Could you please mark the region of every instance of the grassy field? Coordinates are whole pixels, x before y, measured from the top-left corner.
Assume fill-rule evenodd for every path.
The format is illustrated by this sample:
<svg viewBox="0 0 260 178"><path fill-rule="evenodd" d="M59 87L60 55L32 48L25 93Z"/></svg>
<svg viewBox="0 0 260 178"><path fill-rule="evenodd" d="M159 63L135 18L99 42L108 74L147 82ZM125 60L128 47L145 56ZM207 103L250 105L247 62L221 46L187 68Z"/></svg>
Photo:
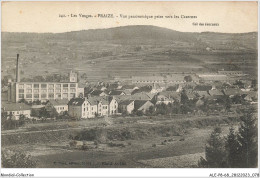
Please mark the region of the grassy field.
<svg viewBox="0 0 260 178"><path fill-rule="evenodd" d="M203 154L205 147L205 143L214 127L218 125L222 127L226 134L230 125L237 125L237 120L233 118L225 116L206 116L202 117L176 116L175 119L168 117L159 117L113 118L101 118L97 120L86 120L78 121L32 124L28 125L20 130L12 131L2 131L2 150L23 151L32 155L33 159L37 160L37 167L196 167L197 159ZM78 145L73 147L69 144L73 138L77 140ZM89 149L82 151L81 146L84 142Z"/></svg>

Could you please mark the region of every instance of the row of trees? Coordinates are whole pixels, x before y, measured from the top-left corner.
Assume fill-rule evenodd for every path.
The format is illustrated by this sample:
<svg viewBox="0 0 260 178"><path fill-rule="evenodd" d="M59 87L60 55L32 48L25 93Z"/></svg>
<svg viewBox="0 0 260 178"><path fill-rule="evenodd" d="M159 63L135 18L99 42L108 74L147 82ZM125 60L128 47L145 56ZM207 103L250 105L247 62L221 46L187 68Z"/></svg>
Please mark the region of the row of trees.
<svg viewBox="0 0 260 178"><path fill-rule="evenodd" d="M211 134L207 145L205 149L206 157L204 158L201 157L198 163L198 167L211 168L253 168L257 167L258 150L257 143L257 120L254 116L255 110L251 109L245 112L244 116L241 117L241 123L237 133L233 127L230 128L229 133L226 138L222 134L221 128L217 127Z"/></svg>

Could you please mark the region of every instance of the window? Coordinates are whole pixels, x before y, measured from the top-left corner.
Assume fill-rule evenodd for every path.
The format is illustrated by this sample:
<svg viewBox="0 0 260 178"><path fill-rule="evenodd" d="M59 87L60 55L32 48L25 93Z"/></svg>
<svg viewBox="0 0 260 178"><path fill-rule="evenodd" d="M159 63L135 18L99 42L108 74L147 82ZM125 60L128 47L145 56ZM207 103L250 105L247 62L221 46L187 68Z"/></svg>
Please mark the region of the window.
<svg viewBox="0 0 260 178"><path fill-rule="evenodd" d="M32 84L26 84L26 88L29 89L33 88L32 87Z"/></svg>
<svg viewBox="0 0 260 178"><path fill-rule="evenodd" d="M57 94L54 96L58 99L62 98L61 97L61 94Z"/></svg>
<svg viewBox="0 0 260 178"><path fill-rule="evenodd" d="M23 84L19 84L18 88L20 89L24 89L24 85Z"/></svg>
<svg viewBox="0 0 260 178"><path fill-rule="evenodd" d="M39 88L39 84L34 84L34 88Z"/></svg>
<svg viewBox="0 0 260 178"><path fill-rule="evenodd" d="M46 93L48 91L45 89L41 89L41 91L42 93Z"/></svg>
<svg viewBox="0 0 260 178"><path fill-rule="evenodd" d="M53 93L49 93L48 96L51 100L52 99L54 98L54 94Z"/></svg>
<svg viewBox="0 0 260 178"><path fill-rule="evenodd" d="M65 88L68 88L68 84L63 84L64 89Z"/></svg>
<svg viewBox="0 0 260 178"><path fill-rule="evenodd" d="M49 84L48 87L49 89L53 89L54 88L54 84Z"/></svg>
<svg viewBox="0 0 260 178"><path fill-rule="evenodd" d="M26 98L32 98L32 94L26 94Z"/></svg>
<svg viewBox="0 0 260 178"><path fill-rule="evenodd" d="M19 94L19 98L22 99L24 98L24 94Z"/></svg>
<svg viewBox="0 0 260 178"><path fill-rule="evenodd" d="M41 94L41 98L44 99L48 96L45 94Z"/></svg>
<svg viewBox="0 0 260 178"><path fill-rule="evenodd" d="M92 108L91 106L92 112L94 110L93 106Z"/></svg>
<svg viewBox="0 0 260 178"><path fill-rule="evenodd" d="M34 94L34 98L39 98L39 94Z"/></svg>
<svg viewBox="0 0 260 178"><path fill-rule="evenodd" d="M50 93L54 93L54 89L49 89L48 92Z"/></svg>
<svg viewBox="0 0 260 178"><path fill-rule="evenodd" d="M70 98L75 98L76 94L75 96L75 93L70 93Z"/></svg>
<svg viewBox="0 0 260 178"><path fill-rule="evenodd" d="M70 84L70 86L71 88L76 87L76 84Z"/></svg>
<svg viewBox="0 0 260 178"><path fill-rule="evenodd" d="M68 98L68 94L67 93L63 93L63 98Z"/></svg>
<svg viewBox="0 0 260 178"><path fill-rule="evenodd" d="M64 92L68 92L68 89L64 88L63 91Z"/></svg>
<svg viewBox="0 0 260 178"><path fill-rule="evenodd" d="M73 88L69 90L72 92L76 92L76 90L77 89Z"/></svg>
<svg viewBox="0 0 260 178"><path fill-rule="evenodd" d="M47 88L47 84L41 84L41 88Z"/></svg>
<svg viewBox="0 0 260 178"><path fill-rule="evenodd" d="M32 89L26 89L26 93L32 93Z"/></svg>
<svg viewBox="0 0 260 178"><path fill-rule="evenodd" d="M56 84L56 89L60 89L61 88L61 84Z"/></svg>
<svg viewBox="0 0 260 178"><path fill-rule="evenodd" d="M24 89L19 89L19 93L24 93Z"/></svg>
<svg viewBox="0 0 260 178"><path fill-rule="evenodd" d="M39 89L34 89L34 91L33 89L34 93L39 93Z"/></svg>

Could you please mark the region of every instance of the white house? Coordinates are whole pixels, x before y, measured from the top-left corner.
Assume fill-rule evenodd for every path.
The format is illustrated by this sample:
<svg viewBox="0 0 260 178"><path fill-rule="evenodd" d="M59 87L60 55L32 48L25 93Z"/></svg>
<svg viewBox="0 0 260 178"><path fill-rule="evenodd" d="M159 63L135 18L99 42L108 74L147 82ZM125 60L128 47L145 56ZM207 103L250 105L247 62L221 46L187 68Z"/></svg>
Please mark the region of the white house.
<svg viewBox="0 0 260 178"><path fill-rule="evenodd" d="M23 103L6 103L2 102L2 106L1 107L2 113L5 112L6 112L9 117L11 117L11 119L15 120L19 120L20 115L24 115L25 117L30 118L31 116L31 108L30 106Z"/></svg>

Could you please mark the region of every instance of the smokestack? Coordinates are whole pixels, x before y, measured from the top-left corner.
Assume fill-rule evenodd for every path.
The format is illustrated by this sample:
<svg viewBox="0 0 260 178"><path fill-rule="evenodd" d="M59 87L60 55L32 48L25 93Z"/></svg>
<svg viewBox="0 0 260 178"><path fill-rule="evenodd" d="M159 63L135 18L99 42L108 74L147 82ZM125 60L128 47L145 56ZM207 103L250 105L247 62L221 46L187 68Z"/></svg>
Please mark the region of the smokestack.
<svg viewBox="0 0 260 178"><path fill-rule="evenodd" d="M19 63L18 58L19 60L19 54L17 54L17 58L16 71L16 82L20 82L19 69Z"/></svg>

